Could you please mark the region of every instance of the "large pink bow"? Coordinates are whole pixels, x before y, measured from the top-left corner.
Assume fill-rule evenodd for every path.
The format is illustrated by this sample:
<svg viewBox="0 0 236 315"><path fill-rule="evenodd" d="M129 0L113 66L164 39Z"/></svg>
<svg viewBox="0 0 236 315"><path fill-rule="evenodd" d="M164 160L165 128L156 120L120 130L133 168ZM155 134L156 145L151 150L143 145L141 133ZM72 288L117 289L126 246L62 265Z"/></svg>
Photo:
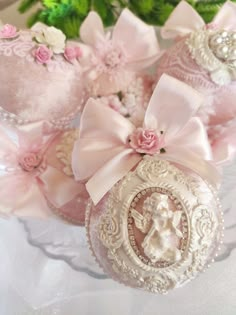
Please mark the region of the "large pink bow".
<svg viewBox="0 0 236 315"><path fill-rule="evenodd" d="M206 26L206 25L203 19L193 7L185 1L181 1L177 7L174 10L170 16L161 30L162 37L167 39L174 38L181 36L181 37ZM235 30L236 26L236 4L232 3L231 1L227 1L221 8L218 13L210 24L215 27L227 30Z"/></svg>
<svg viewBox="0 0 236 315"><path fill-rule="evenodd" d="M100 95L105 95L115 93L127 87L130 81L133 77L133 73L143 69L154 63L157 59L160 53L160 49L158 43L154 27L148 25L138 18L131 12L127 9L124 9L117 21L112 31L105 32L101 18L97 13L92 11L85 20L81 26L80 31L80 37L85 45L82 49L86 52L86 45L90 52L85 54L84 69L88 68L87 76L92 82L92 88ZM83 57L81 60L83 64Z"/></svg>
<svg viewBox="0 0 236 315"><path fill-rule="evenodd" d="M46 153L50 146L60 133L49 133L45 132L45 123L39 123L35 123L22 127L18 130L2 124L0 126L0 140L1 144L0 149L0 213L7 215L11 213L15 213L22 216L35 216L44 217L50 214L49 207L47 202L51 203L54 207L59 208L71 201L77 195L79 190L78 185L73 179L68 177L61 171L50 164Z"/></svg>
<svg viewBox="0 0 236 315"><path fill-rule="evenodd" d="M142 159L142 150L135 149L135 145L139 146L142 136L144 140L143 145L146 146L146 152L152 154L156 150L159 158L183 165L197 173L203 178L207 180L213 185L217 185L219 181L219 176L215 167L210 163L206 161L212 158L211 151L206 132L200 120L193 117L202 102L202 98L200 94L185 84L177 80L166 75L163 75L158 84L148 105L144 120L143 127L138 129L128 120L110 108L102 108L96 100L90 99L87 103L81 118L80 138L75 145L72 157L72 164L74 173L77 180L89 179L86 185L88 191L92 199L95 204L124 176ZM137 138L133 140L140 132L141 138Z"/></svg>

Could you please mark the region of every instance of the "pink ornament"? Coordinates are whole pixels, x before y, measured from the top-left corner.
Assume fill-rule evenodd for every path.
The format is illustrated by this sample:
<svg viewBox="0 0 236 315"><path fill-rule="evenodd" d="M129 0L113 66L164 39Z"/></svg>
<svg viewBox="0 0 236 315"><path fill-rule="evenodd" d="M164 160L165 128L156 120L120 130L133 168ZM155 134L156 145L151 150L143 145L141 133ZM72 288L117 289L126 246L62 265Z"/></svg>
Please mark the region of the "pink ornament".
<svg viewBox="0 0 236 315"><path fill-rule="evenodd" d="M219 12L211 23L207 25L195 10L186 1L181 1L171 15L162 29L161 33L164 38L178 40L171 48L167 49L164 55L160 58L157 73L157 82L164 73L172 76L188 84L200 92L204 97L204 101L196 114L202 121L209 130L215 126L218 128L222 127L233 121L236 115L236 105L235 101L236 93L236 47L235 43L236 33L236 7L235 3L228 1L224 4ZM218 162L232 159L232 140L221 155L214 156ZM219 138L217 142L218 146L223 138ZM225 142L221 144L224 148L227 143Z"/></svg>
<svg viewBox="0 0 236 315"><path fill-rule="evenodd" d="M233 80L226 84L220 85L212 80L210 72L202 67L203 66L197 64L196 60L192 56L185 39L181 39L169 49L166 52L160 60L157 72L157 81L159 80L163 73L170 75L188 84L193 87L204 95L205 100L199 110L198 115L206 125L212 125L223 124L235 117L236 113L236 108L234 100L236 96L236 82ZM224 73L219 74L219 78L224 79Z"/></svg>
<svg viewBox="0 0 236 315"><path fill-rule="evenodd" d="M142 158L143 152L148 155L155 155L160 159L171 161L190 168L191 170L207 180L214 186L218 186L220 178L219 174L212 160L212 153L205 129L199 118L194 117L203 100L200 94L182 82L168 76L163 75L156 87L146 110L143 121L143 127L137 129L135 125L126 118L110 108L105 106L101 111L101 105L98 100L91 99L87 102L81 118L80 136L74 147L72 158L73 172L77 180L88 180L86 187L95 205L111 187L137 165ZM90 158L96 156L96 159ZM160 138L156 136L160 134Z"/></svg>
<svg viewBox="0 0 236 315"><path fill-rule="evenodd" d="M52 52L46 44L39 45L35 40L36 33L40 33L41 28L47 28L47 26L38 26L37 30L32 30L20 31L18 37L13 40L0 39L0 120L8 121L11 124L18 126L42 120L49 120L52 124L54 129L64 129L69 127L72 121L82 109L85 101L85 89L84 80L82 80L81 66L77 63L73 64L66 61L62 53L58 54Z"/></svg>
<svg viewBox="0 0 236 315"><path fill-rule="evenodd" d="M18 36L17 28L14 26L9 24L5 24L0 30L0 38L5 39L12 39Z"/></svg>
<svg viewBox="0 0 236 315"><path fill-rule="evenodd" d="M222 234L222 216L216 192L212 187L218 187L220 176L211 160L211 150L204 127L200 120L194 116L203 99L199 93L182 82L163 74L156 87L144 115L142 128L138 128L127 119L107 106L102 108L98 100L91 99L87 102L81 118L80 136L74 147L72 158L73 171L77 180L87 180L86 187L91 199L86 210L86 224L88 239L93 253L104 270L110 277L126 285L155 293L166 293L170 290L182 286L204 269L217 253Z"/></svg>
<svg viewBox="0 0 236 315"><path fill-rule="evenodd" d="M33 53L37 62L41 64L47 64L51 59L53 55L52 51L46 46L44 45L40 45Z"/></svg>
<svg viewBox="0 0 236 315"><path fill-rule="evenodd" d="M33 123L17 129L0 123L0 140L2 144L0 150L0 156L2 168L2 172L0 178L1 189L0 194L0 214L7 216L13 215L27 217L36 217L47 218L55 214L67 221L77 224L84 224L85 209L89 197L87 192L83 183L77 183L74 179L71 167L71 155L74 142L77 137L77 130L72 130L65 132L52 132L51 127L45 122ZM14 190L14 198L10 197Z"/></svg>
<svg viewBox="0 0 236 315"><path fill-rule="evenodd" d="M130 287L147 291L158 294L165 294L186 284L206 269L218 254L220 243L223 237L223 220L220 205L217 200L216 192L206 184L205 180L193 173L188 169L163 161L159 160L157 155L145 158L130 172L111 189L106 194L96 206L90 201L86 215L86 224L88 239L93 254L106 274L113 279Z"/></svg>

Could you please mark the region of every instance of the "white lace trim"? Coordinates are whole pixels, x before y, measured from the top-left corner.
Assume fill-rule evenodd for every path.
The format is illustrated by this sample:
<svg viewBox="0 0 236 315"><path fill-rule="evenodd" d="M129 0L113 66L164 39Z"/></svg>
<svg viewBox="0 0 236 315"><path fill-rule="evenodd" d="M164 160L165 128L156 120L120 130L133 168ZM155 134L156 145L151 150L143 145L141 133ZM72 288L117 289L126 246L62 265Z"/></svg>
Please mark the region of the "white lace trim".
<svg viewBox="0 0 236 315"><path fill-rule="evenodd" d="M217 58L209 44L209 41L213 35L217 34L211 30L198 30L200 31L193 32L190 36L186 41L186 43L189 49L193 59L195 60L197 64L209 72L211 77L212 81L218 85L223 86L228 84L235 79L235 75L232 71L232 67L226 62L224 62Z"/></svg>
<svg viewBox="0 0 236 315"><path fill-rule="evenodd" d="M73 176L72 166L71 165L72 157L72 153L75 141L77 140L79 135L79 130L77 129L73 129L75 130L72 130L65 132L59 145L57 145L56 150L57 153L56 154L57 158L65 165L63 169L63 172L68 176Z"/></svg>

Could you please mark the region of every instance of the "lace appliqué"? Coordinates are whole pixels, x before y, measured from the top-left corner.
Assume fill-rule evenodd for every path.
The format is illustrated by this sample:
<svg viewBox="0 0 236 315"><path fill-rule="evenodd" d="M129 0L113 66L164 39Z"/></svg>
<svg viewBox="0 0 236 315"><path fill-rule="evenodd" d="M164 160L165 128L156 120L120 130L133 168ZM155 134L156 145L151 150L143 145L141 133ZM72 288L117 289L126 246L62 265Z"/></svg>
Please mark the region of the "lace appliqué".
<svg viewBox="0 0 236 315"><path fill-rule="evenodd" d="M73 176L72 165L71 167L72 153L75 141L78 139L79 134L79 130L75 129L77 130L72 130L65 132L59 145L57 145L56 150L56 157L61 161L64 166L63 171L67 176Z"/></svg>
<svg viewBox="0 0 236 315"><path fill-rule="evenodd" d="M105 210L96 226L96 235L107 251L107 258L110 262L117 279L130 286L137 287L156 293L165 293L174 288L181 286L193 278L201 271L205 269L216 253L222 237L222 213L218 198L212 187L208 186L203 182L197 184L194 178L187 175L166 161L160 161L156 156L144 158L134 172L130 172L125 178L112 189L106 203ZM203 189L208 198L201 198ZM150 177L150 170L155 170L155 175ZM89 209L86 217L90 217Z"/></svg>
<svg viewBox="0 0 236 315"><path fill-rule="evenodd" d="M232 45L233 41L229 38L235 35L235 33L229 34L225 31L220 31L216 32L211 30L199 30L201 31L193 32L190 36L186 41L188 47L192 57L196 62L197 64L210 73L211 80L215 83L220 86L224 86L230 84L236 77L235 73L236 69L236 65L232 61L232 54L229 54L229 51L232 50ZM222 45L222 41L228 37L227 44Z"/></svg>

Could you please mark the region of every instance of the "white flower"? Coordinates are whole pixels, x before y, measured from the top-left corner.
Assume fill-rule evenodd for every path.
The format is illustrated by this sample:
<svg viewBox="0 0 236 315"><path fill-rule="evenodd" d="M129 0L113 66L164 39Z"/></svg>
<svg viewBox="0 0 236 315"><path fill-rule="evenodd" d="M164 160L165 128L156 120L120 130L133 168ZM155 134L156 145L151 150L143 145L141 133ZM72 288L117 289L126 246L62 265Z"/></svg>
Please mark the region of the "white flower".
<svg viewBox="0 0 236 315"><path fill-rule="evenodd" d="M65 48L65 45L66 37L62 31L54 27L46 27L41 30L41 32L36 35L36 40L40 43L47 45L55 54L59 54L64 52Z"/></svg>
<svg viewBox="0 0 236 315"><path fill-rule="evenodd" d="M211 77L212 81L221 86L225 86L230 84L232 80L230 73L228 68L224 66L222 66L222 68L216 70L211 72Z"/></svg>

